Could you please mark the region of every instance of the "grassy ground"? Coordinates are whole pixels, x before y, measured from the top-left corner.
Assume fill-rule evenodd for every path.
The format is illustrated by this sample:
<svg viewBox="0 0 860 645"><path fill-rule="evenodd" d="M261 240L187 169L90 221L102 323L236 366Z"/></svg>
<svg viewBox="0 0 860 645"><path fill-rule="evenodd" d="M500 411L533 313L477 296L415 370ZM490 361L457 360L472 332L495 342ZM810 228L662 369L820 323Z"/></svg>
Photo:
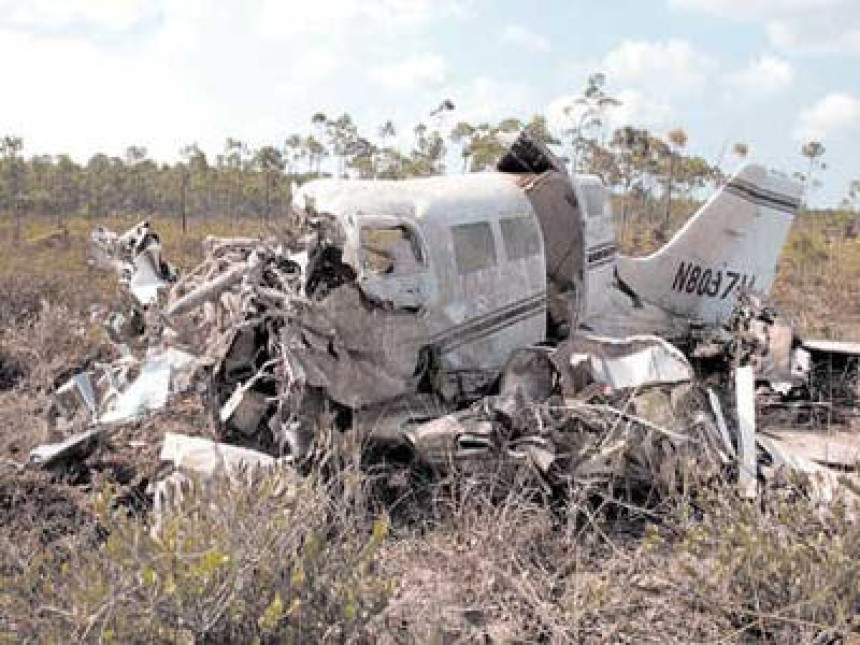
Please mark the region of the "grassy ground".
<svg viewBox="0 0 860 645"><path fill-rule="evenodd" d="M552 504L535 491L520 490L487 498L486 488L459 481L437 483L390 504L347 466L340 481L324 483L313 477L296 487L290 472L276 473L249 486L225 481L203 495L191 491L183 511L155 527L140 518L143 491L157 470L157 443L166 430L208 434L194 398L124 431L82 469L59 478L15 468L32 445L45 440L46 393L57 373L99 350L101 338L87 320L92 301L111 302L114 279L86 266L86 239L91 223L75 220L64 243L50 239L51 222L28 221L22 243L13 247L9 227L0 233L0 642L488 642L858 642L860 631L860 528L839 515L821 516L792 491L747 505L725 491L669 500L646 509L632 496L579 499L574 491L567 505ZM803 220L794 229L780 268L775 295L811 333L858 339L860 246L828 222ZM158 221L167 258L187 268L197 259L203 234L254 234L261 224L194 223L185 237L173 221ZM117 230L133 222L105 222Z"/></svg>

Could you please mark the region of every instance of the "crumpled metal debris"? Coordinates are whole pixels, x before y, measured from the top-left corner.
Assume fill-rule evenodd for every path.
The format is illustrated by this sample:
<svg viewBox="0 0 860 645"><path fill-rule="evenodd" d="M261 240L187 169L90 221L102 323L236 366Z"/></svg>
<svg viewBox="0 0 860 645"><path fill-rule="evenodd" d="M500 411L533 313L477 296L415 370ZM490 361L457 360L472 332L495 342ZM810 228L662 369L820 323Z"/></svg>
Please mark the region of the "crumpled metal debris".
<svg viewBox="0 0 860 645"><path fill-rule="evenodd" d="M189 436L169 432L165 434L159 457L163 464L168 464L173 468L168 474L161 477L151 488L156 519L169 510L179 508L184 495L196 484L208 485L217 477L226 477L234 481L243 478L246 483L251 484L255 474L289 463L289 458L275 458L259 451L217 442L203 437Z"/></svg>
<svg viewBox="0 0 860 645"><path fill-rule="evenodd" d="M586 378L614 389L621 389L660 384L668 384L691 381L695 378L693 368L680 350L665 340L656 336L639 335L618 339L598 336L583 332L574 334L572 338L561 345L555 354L555 363L566 373L569 369L568 379Z"/></svg>
<svg viewBox="0 0 860 645"><path fill-rule="evenodd" d="M252 467L264 468L273 466L279 461L275 458L258 451L213 441L202 437L187 436L169 432L165 436L160 455L161 461L172 464L175 468L206 477L211 477L220 471L233 471L237 469Z"/></svg>
<svg viewBox="0 0 860 645"><path fill-rule="evenodd" d="M83 416L88 425L113 425L129 422L161 409L166 405L171 393L185 388L177 386L184 376L196 366L196 358L188 353L172 347L161 348L153 347L140 361L131 355L124 356L112 363L96 363L87 370L73 374L69 379L55 390L53 398L54 412L52 419L60 421L60 431L72 427L72 421Z"/></svg>
<svg viewBox="0 0 860 645"><path fill-rule="evenodd" d="M668 493L688 484L692 472L701 482L728 472L737 477L745 495L755 495L757 483L778 466L829 473L828 464L797 454L759 413L794 401L826 404L821 360L835 360L856 394L858 353L848 346L833 347L801 341L786 320L752 295L741 297L735 313L723 329L709 330L690 340L686 354L659 336L608 338L580 331L554 348L525 348L513 354L500 378L499 395L459 399L434 380L433 359L414 342L421 321L414 308L365 290L357 279L356 258L344 257L343 232L335 220L309 209L296 233L283 239L206 238L203 262L181 278L161 258L158 237L145 221L121 236L102 229L92 235L97 263L114 269L135 301L130 311L108 316L108 330L122 358L76 374L55 393L57 416L67 422L59 428L67 433L82 416L85 431L63 442L38 448L31 458L42 465L59 463L92 448L101 428L121 424L164 407L174 394L195 388L204 396L213 423L226 443L168 434L160 456L174 465L173 484L190 474L207 477L252 465L266 468L278 463L300 464L312 455L319 431L357 429L391 446L405 447L416 463L442 471L477 472L506 465L531 468L540 484L556 491L568 486L623 485ZM830 488L818 498L831 499L837 479L817 474Z"/></svg>
<svg viewBox="0 0 860 645"><path fill-rule="evenodd" d="M445 471L477 472L484 469L496 475L500 464L527 464L533 467L541 482L551 490L563 490L573 485L578 488L619 484L667 493L677 490L682 478L690 476L683 469L696 463L696 475L704 479L718 474L727 460L726 450L707 405L707 399L687 384L676 384L667 392L658 388L640 390L616 391L610 400L602 401L600 396L588 401L553 396L546 401L535 403L515 394L484 399L465 410L438 418L410 429L403 433L421 463ZM648 419L657 415L661 424Z"/></svg>
<svg viewBox="0 0 860 645"><path fill-rule="evenodd" d="M83 432L73 435L58 443L41 445L33 449L29 455L30 463L45 468L51 468L59 464L71 461L84 459L94 451L102 433L102 428L91 428Z"/></svg>
<svg viewBox="0 0 860 645"><path fill-rule="evenodd" d="M120 236L99 226L91 235L91 260L97 266L114 269L119 275L121 283L127 286L130 292L141 305L149 305L154 301L160 291L176 280L177 274L175 269L162 260L160 239L147 221L143 221Z"/></svg>

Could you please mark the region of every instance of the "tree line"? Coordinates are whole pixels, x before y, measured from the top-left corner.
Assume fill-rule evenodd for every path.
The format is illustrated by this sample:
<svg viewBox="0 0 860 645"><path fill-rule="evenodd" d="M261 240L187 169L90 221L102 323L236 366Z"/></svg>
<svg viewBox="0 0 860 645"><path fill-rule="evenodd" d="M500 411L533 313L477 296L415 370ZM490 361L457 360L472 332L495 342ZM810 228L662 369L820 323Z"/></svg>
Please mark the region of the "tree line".
<svg viewBox="0 0 860 645"><path fill-rule="evenodd" d="M394 179L491 169L515 134L526 129L532 136L565 151L565 160L573 171L598 174L618 197L620 222L624 226L634 213L665 229L671 224L674 204L693 198L700 190L725 181L718 164L687 152L687 133L679 127L660 137L646 129L627 126L608 131L609 115L621 102L607 92L605 75L592 74L583 91L564 108L565 125L560 132L551 132L544 115L535 115L526 120L513 117L494 122L471 123L456 120L456 105L446 98L404 137L389 119L372 132L361 132L350 115L313 114L306 131L287 136L283 142L254 148L237 138L227 138L222 151L212 156L193 143L183 147L176 163L159 163L149 157L145 146L129 146L122 157L95 154L83 165L65 154L25 156L24 142L19 136L0 137L0 210L16 221L16 235L20 235L21 219L28 215L51 216L61 228L66 217L81 216L96 219L111 216L145 217L159 214L180 219L185 227L189 218L281 218L288 210L293 187L314 178L329 176ZM808 141L801 151L810 163L798 177L812 188L823 168L824 145ZM743 159L748 153L748 146L740 141L732 146L732 154ZM860 180L850 186L849 199L860 200Z"/></svg>

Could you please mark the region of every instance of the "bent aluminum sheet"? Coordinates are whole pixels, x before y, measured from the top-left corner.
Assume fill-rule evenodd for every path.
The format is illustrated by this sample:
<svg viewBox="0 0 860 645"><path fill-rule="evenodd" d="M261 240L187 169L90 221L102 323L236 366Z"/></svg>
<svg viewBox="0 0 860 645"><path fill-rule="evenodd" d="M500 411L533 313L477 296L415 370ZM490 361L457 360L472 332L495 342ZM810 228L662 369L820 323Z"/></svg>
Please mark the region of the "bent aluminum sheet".
<svg viewBox="0 0 860 645"><path fill-rule="evenodd" d="M618 389L665 383L674 383L692 380L694 375L692 368L684 355L675 347L660 337L648 335L637 335L619 339L582 334L575 336L571 358L572 367L587 361L596 381Z"/></svg>
<svg viewBox="0 0 860 645"><path fill-rule="evenodd" d="M251 449L215 442L202 437L188 436L167 432L160 454L161 461L170 462L177 468L206 477L211 477L222 471L230 472L236 468L247 467L270 467L281 461L263 453Z"/></svg>
<svg viewBox="0 0 860 645"><path fill-rule="evenodd" d="M166 405L173 376L191 365L195 359L192 355L174 348L149 353L141 366L140 374L113 402L109 409L97 419L102 423L121 423L133 420L151 412L161 409Z"/></svg>
<svg viewBox="0 0 860 645"><path fill-rule="evenodd" d="M853 356L860 356L860 343L854 342L835 341L825 340L804 340L803 347L808 350L816 353L839 354Z"/></svg>
<svg viewBox="0 0 860 645"><path fill-rule="evenodd" d="M102 431L102 428L93 428L72 436L62 442L51 444L45 444L38 446L30 451L29 456L30 463L48 468L59 462L70 460L84 459L95 449Z"/></svg>
<svg viewBox="0 0 860 645"><path fill-rule="evenodd" d="M140 304L145 305L151 304L156 298L159 291L170 283L161 276L159 247L155 244L153 248L145 249L132 260L134 271L129 282L129 289Z"/></svg>

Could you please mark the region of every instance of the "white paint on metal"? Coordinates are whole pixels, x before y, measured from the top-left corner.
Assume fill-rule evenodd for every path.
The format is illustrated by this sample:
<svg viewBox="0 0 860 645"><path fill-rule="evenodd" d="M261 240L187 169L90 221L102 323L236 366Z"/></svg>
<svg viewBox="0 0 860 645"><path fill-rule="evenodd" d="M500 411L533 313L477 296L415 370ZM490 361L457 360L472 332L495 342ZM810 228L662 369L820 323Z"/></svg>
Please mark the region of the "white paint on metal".
<svg viewBox="0 0 860 645"><path fill-rule="evenodd" d="M172 463L177 468L206 477L211 477L219 472L225 471L229 472L239 467L271 467L279 461L262 452L236 446L215 442L205 438L189 436L168 432L165 436L160 455L160 461Z"/></svg>
<svg viewBox="0 0 860 645"><path fill-rule="evenodd" d="M194 356L173 348L151 353L142 363L138 377L123 391L119 394L107 411L98 418L99 422L109 424L126 422L140 417L147 413L158 410L164 407L169 396L172 377L175 373L189 366L194 360Z"/></svg>
<svg viewBox="0 0 860 645"><path fill-rule="evenodd" d="M824 353L837 354L855 356L860 356L860 343L854 342L835 341L827 340L806 340L802 343L804 348L813 352Z"/></svg>
<svg viewBox="0 0 860 645"><path fill-rule="evenodd" d="M581 314L586 317L594 316L604 309L607 293L612 289L615 278L616 255L614 222L609 194L600 178L592 175L576 175L572 181L577 199L583 215L583 237L585 252L585 275L584 296L581 306ZM589 254L602 250L605 253L598 262L589 261Z"/></svg>
<svg viewBox="0 0 860 645"><path fill-rule="evenodd" d="M736 457L737 454L729 433L728 428L719 399L712 388L708 388L707 391L711 408L716 420L716 423L727 454L732 457Z"/></svg>
<svg viewBox="0 0 860 645"><path fill-rule="evenodd" d="M579 353L573 354L572 360L580 360L583 355L588 357L592 374L596 381L616 388L628 388L665 383L675 383L693 380L693 371L686 357L675 347L661 338L648 335L640 335L619 339L580 334L575 343Z"/></svg>
<svg viewBox="0 0 860 645"><path fill-rule="evenodd" d="M641 298L674 314L712 324L722 321L731 313L740 287L745 285L763 293L768 293L774 280L777 261L800 201L801 187L795 182L769 171L762 166L749 164L743 167L687 222L665 246L649 256L640 258L618 257L618 268L620 276Z"/></svg>
<svg viewBox="0 0 860 645"><path fill-rule="evenodd" d="M755 407L754 374L752 366L744 366L735 369L735 379L736 401L739 437L739 490L742 497L750 499L755 497L757 492L756 428Z"/></svg>
<svg viewBox="0 0 860 645"><path fill-rule="evenodd" d="M345 233L344 258L354 263L361 285L370 294L399 305L419 308L417 326L425 336L414 339L417 344L434 344L440 346L442 366L449 371L498 371L514 350L543 341L546 328L546 278L542 240L538 254L516 259L507 258L500 221L507 218L529 217L539 226L528 198L517 182L517 175L492 172L390 181L370 181L325 179L307 183L294 197L298 208L311 203L316 213L335 215ZM426 254L425 267L407 276L370 276L359 261L361 228L394 223L408 225L415 231ZM459 225L487 223L491 226L496 264L465 274L458 272L453 251L452 228Z"/></svg>
<svg viewBox="0 0 860 645"><path fill-rule="evenodd" d="M156 299L158 292L169 284L166 280L161 277L160 260L160 245L152 244L132 259L134 270L129 282L129 289L136 299L143 305L148 305Z"/></svg>

